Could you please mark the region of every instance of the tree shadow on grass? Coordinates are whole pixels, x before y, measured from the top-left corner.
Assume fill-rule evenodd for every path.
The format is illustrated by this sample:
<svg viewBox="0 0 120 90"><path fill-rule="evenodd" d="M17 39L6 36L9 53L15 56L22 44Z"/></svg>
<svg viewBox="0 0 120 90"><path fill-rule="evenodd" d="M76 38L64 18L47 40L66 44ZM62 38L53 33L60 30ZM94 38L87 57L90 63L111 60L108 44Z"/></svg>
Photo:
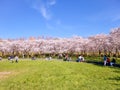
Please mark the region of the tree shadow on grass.
<svg viewBox="0 0 120 90"><path fill-rule="evenodd" d="M109 83L112 87L112 85L116 86L116 89L114 90L120 90L120 84L118 83L113 82L114 79L116 82L116 79L112 78L110 78L110 82ZM118 81L118 80L117 79L117 81Z"/></svg>
<svg viewBox="0 0 120 90"><path fill-rule="evenodd" d="M112 72L119 73L120 75L120 70L116 70Z"/></svg>
<svg viewBox="0 0 120 90"><path fill-rule="evenodd" d="M115 77L109 78L107 79L110 80L110 84L113 85L117 86L118 88L115 90L120 90L120 83L119 85L120 80L120 76ZM115 82L114 83L114 81L115 81ZM115 83L116 82L118 83Z"/></svg>
<svg viewBox="0 0 120 90"><path fill-rule="evenodd" d="M101 62L90 60L91 61L86 61L86 63L95 64L93 65L103 66L103 62Z"/></svg>
<svg viewBox="0 0 120 90"><path fill-rule="evenodd" d="M120 81L120 76L116 77L110 78L108 79L111 80Z"/></svg>

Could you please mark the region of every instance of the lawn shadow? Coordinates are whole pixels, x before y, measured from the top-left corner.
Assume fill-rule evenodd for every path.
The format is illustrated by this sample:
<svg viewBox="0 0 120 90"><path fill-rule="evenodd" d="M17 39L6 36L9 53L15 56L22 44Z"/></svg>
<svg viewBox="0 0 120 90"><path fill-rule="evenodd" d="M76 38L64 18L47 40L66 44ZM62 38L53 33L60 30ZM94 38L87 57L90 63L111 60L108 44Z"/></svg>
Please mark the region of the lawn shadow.
<svg viewBox="0 0 120 90"><path fill-rule="evenodd" d="M116 77L110 78L108 79L111 80L120 81L120 76Z"/></svg>
<svg viewBox="0 0 120 90"><path fill-rule="evenodd" d="M120 74L120 70L116 70L113 72L118 73Z"/></svg>
<svg viewBox="0 0 120 90"><path fill-rule="evenodd" d="M103 62L93 61L94 60L89 60L85 62L87 63L94 64L94 65L103 66Z"/></svg>

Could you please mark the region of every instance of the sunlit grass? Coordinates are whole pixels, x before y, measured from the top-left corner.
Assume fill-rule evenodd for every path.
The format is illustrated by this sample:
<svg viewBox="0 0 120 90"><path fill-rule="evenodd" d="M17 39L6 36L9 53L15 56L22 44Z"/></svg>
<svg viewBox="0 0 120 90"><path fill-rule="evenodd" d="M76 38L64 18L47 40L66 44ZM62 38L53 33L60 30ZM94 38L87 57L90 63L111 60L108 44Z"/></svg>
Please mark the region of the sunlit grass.
<svg viewBox="0 0 120 90"><path fill-rule="evenodd" d="M57 60L48 61L44 60L22 60L18 62L20 63L11 63L10 61L4 60L5 61L0 61L0 72L11 72L7 74L1 74L0 75L1 76L5 78L1 78L0 79L0 90L119 90L120 88L120 69L115 67L101 66L85 63L69 62L65 62Z"/></svg>

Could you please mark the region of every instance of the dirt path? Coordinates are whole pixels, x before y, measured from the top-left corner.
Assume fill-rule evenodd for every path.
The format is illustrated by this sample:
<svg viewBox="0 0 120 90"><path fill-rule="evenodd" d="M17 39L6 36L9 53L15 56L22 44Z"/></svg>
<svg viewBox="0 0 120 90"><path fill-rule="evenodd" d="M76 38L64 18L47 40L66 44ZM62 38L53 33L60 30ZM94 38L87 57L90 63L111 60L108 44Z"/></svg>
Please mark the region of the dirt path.
<svg viewBox="0 0 120 90"><path fill-rule="evenodd" d="M0 79L2 79L8 77L11 73L12 72L7 72L3 71L5 72L0 72Z"/></svg>

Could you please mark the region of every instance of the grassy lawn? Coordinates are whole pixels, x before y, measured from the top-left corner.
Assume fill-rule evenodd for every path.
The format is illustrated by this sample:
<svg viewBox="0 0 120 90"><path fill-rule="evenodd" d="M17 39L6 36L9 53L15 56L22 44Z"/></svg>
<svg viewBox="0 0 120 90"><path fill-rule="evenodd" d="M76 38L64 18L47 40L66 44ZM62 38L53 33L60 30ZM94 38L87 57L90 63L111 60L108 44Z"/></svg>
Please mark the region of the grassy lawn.
<svg viewBox="0 0 120 90"><path fill-rule="evenodd" d="M53 60L49 61L43 60L20 60L19 63L12 63L6 60L2 60L1 62L0 60L0 90L120 90L120 68L114 67L102 66L86 63L69 62L65 62L58 60Z"/></svg>

